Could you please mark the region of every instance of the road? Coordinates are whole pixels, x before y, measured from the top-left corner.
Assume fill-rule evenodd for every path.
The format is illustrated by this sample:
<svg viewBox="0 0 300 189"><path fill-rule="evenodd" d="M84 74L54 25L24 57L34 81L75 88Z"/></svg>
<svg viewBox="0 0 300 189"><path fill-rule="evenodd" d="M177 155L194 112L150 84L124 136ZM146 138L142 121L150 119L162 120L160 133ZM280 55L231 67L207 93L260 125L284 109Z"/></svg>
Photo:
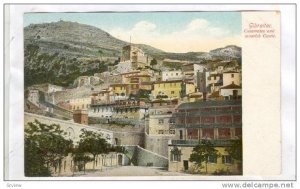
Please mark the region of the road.
<svg viewBox="0 0 300 189"><path fill-rule="evenodd" d="M99 177L108 176L106 177L115 176L184 176L189 175L189 174L174 172L170 172L165 170L161 170L157 168L146 167L136 166L120 166L122 167L105 168L101 171L88 171L84 174L76 175L74 176L85 177Z"/></svg>

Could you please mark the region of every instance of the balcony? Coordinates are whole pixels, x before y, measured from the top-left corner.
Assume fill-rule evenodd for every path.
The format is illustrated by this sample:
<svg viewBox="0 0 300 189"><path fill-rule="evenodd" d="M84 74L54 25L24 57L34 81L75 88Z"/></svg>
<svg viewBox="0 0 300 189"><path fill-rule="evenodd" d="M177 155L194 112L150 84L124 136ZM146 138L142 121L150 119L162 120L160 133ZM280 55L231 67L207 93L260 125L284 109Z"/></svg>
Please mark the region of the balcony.
<svg viewBox="0 0 300 189"><path fill-rule="evenodd" d="M226 123L228 124L224 123L210 123L194 124L176 124L176 122L173 126L172 124L172 128L226 128L224 127L229 128L240 128L242 127L242 123Z"/></svg>
<svg viewBox="0 0 300 189"><path fill-rule="evenodd" d="M200 144L201 140L170 140L169 143L169 145L187 146L198 146L196 145ZM233 140L210 140L214 146L230 146L232 141Z"/></svg>

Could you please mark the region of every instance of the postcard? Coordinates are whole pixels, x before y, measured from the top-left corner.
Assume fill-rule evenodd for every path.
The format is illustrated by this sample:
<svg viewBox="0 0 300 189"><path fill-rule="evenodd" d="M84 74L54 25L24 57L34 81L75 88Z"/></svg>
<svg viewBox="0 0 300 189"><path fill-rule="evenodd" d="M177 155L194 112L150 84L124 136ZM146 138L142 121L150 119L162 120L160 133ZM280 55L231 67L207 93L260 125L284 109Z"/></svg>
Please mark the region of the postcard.
<svg viewBox="0 0 300 189"><path fill-rule="evenodd" d="M134 179L144 178L157 180L164 179L181 180L221 179L230 176L234 177L271 175L276 176L282 174L281 117L280 107L281 45L281 10L255 11L199 11L195 10L189 11L85 11L78 12L58 11L52 12L28 11L23 13L22 27L23 61L18 62L22 67L23 84L21 97L24 104L19 105L23 118L21 143L23 156L19 157L22 163L22 169L16 174L25 179L47 178L86 179ZM8 175L13 175L13 167L9 166L6 170ZM11 166L12 158L7 161Z"/></svg>

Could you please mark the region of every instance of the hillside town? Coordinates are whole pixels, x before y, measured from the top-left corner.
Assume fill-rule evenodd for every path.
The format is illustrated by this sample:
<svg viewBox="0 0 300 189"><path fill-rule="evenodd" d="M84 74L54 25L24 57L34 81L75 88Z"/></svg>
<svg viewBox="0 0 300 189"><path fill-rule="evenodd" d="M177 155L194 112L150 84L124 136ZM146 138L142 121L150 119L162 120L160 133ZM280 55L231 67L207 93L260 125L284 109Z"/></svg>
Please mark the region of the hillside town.
<svg viewBox="0 0 300 189"><path fill-rule="evenodd" d="M224 59L208 60L204 62L185 60L159 59L152 57L132 43L123 47L119 61L116 65L109 66L107 71L96 73L92 75L82 75L75 79L70 87L56 85L52 83L37 84L29 86L25 89L25 128L36 120L40 123L47 124L57 124L66 133L65 138L73 141L75 146L80 141L83 131L91 131L99 134L112 146L125 148L122 150L116 150L94 157L94 162L90 161L85 164L84 170L97 170L101 172L98 176L105 175L105 171L117 170L125 166L132 167L136 166L164 170L165 175L197 174L202 175L242 175L241 143L242 137L242 71L241 64L234 59ZM67 154L58 165L50 165L52 172L51 176L82 176L80 167L74 167L74 156ZM205 155L204 161L200 153L209 148L213 151ZM167 61L171 64L175 62L177 66L172 68L163 66ZM202 147L202 151L196 153L197 147Z"/></svg>

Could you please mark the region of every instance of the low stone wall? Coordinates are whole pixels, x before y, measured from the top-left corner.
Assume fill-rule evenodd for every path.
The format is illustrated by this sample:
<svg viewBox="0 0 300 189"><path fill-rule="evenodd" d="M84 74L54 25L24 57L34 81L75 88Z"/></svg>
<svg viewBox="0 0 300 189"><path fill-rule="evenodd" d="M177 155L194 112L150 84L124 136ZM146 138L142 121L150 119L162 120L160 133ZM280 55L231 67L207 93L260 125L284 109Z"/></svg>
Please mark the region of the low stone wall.
<svg viewBox="0 0 300 189"><path fill-rule="evenodd" d="M163 156L167 158L168 158L168 142L170 139L174 139L175 136L169 135L171 136L153 136L146 134L145 135L145 149L146 149L153 152Z"/></svg>
<svg viewBox="0 0 300 189"><path fill-rule="evenodd" d="M112 123L126 125L143 126L144 126L145 122L144 120L131 119L127 118L109 118L109 122L108 119L108 118L93 117L89 117L89 124L103 124Z"/></svg>
<svg viewBox="0 0 300 189"><path fill-rule="evenodd" d="M121 145L138 145L144 147L145 134L142 132L114 132L113 134L114 144Z"/></svg>
<svg viewBox="0 0 300 189"><path fill-rule="evenodd" d="M168 166L168 158L167 158L155 153L140 147L141 146L125 146L127 153L124 161L125 165L129 165L132 164L136 166L151 166L156 167L167 168Z"/></svg>
<svg viewBox="0 0 300 189"><path fill-rule="evenodd" d="M48 117L34 114L29 113L25 113L25 117L24 122L25 126L26 126L28 122L34 122L34 120L37 120L42 123L50 125L51 124L57 124L61 126L61 129L67 132L67 137L71 139L72 139L75 144L80 140L79 136L82 132L81 133L81 129L84 129L92 131L99 133L101 133L103 136L107 141L108 142L112 144L113 142L113 132L111 131L86 125L75 123L70 121L66 121L58 119Z"/></svg>

